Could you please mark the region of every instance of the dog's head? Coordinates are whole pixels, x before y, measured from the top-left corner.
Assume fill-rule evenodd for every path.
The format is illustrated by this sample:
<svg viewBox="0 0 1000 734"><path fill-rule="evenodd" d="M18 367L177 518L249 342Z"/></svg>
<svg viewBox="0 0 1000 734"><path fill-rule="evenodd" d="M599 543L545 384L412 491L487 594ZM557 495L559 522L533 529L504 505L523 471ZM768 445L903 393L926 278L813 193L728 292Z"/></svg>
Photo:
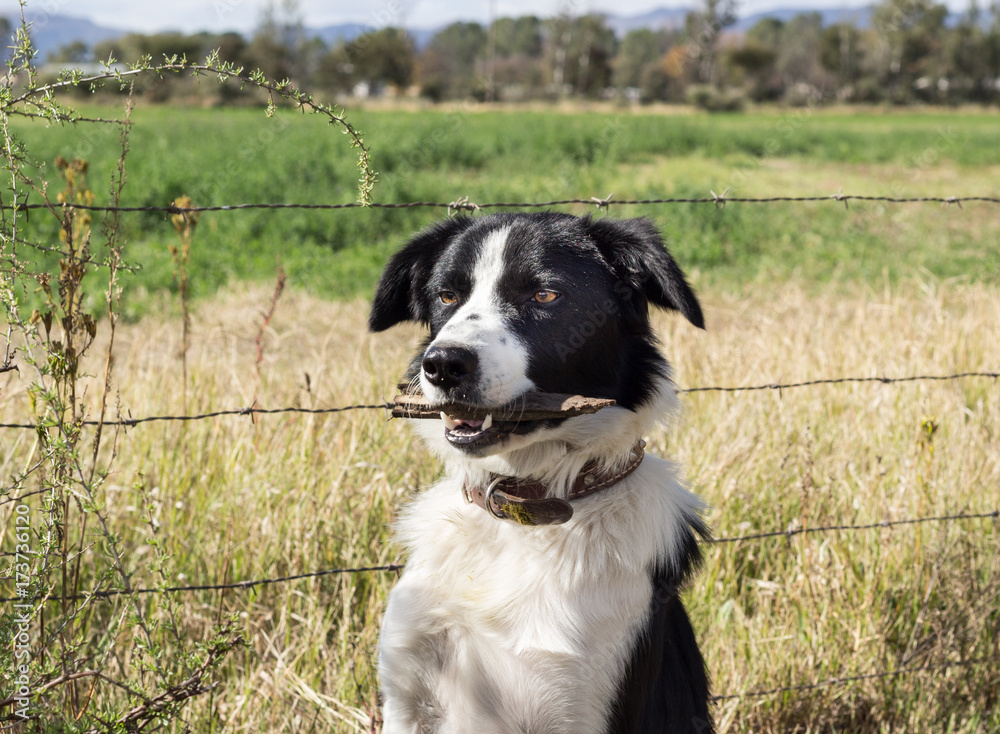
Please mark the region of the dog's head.
<svg viewBox="0 0 1000 734"><path fill-rule="evenodd" d="M649 305L679 311L695 326L704 327L699 303L652 223L645 219L618 220L582 218L556 213L496 214L480 218L458 217L436 224L413 238L390 260L377 285L369 322L372 331L382 331L404 320L429 325L430 335L407 371L407 379L418 379L425 395L435 404L462 403L485 408L507 405L532 390L614 399L619 407L634 412L655 401L668 377L668 365L659 352L649 324ZM448 420L436 429L451 448L467 456L491 456L549 438L564 424L591 417L498 423Z"/></svg>

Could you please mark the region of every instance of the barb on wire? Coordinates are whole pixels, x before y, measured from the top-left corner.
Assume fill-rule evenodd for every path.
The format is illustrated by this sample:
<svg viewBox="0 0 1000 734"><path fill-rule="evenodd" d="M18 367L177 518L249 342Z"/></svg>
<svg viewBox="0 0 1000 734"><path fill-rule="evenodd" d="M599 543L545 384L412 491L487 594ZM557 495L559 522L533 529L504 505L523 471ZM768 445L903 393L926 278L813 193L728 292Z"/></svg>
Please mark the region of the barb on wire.
<svg viewBox="0 0 1000 734"><path fill-rule="evenodd" d="M1000 662L1000 657L983 657L972 659L902 668L892 671L831 678L819 682L786 686L735 694L711 696L711 701L718 702L729 700L748 698L759 698L787 692L799 692L869 680L881 679L921 672L936 671L959 667L967 667L975 665Z"/></svg>
<svg viewBox="0 0 1000 734"><path fill-rule="evenodd" d="M713 538L704 541L709 544L732 544L749 541L780 537L790 538L800 535L819 533L847 531L859 531L875 529L886 529L899 526L914 525L934 522L957 521L984 519L1000 520L1000 509L996 509L987 512L954 514L930 517L913 518L856 525L837 525L795 528L782 531L772 531L740 536Z"/></svg>
<svg viewBox="0 0 1000 734"><path fill-rule="evenodd" d="M351 575L375 572L398 572L404 567L400 564L385 564L385 565L322 570L280 577L241 581L232 583L132 589L128 591L114 589L64 596L48 596L44 601L82 601L88 599L107 599L134 594L159 594L184 592L241 589L255 590L257 587L332 575ZM0 602L27 601L19 596L18 597L0 598Z"/></svg>
<svg viewBox="0 0 1000 734"><path fill-rule="evenodd" d="M298 209L333 210L367 207L390 209L417 208L441 208L450 211L474 211L493 208L543 208L565 205L594 205L597 201L601 207L629 205L690 204L712 204L720 208L730 203L743 203L754 204L773 203L842 202L846 207L849 201L861 201L897 204L920 203L936 203L961 206L962 202L975 202L1000 204L1000 197L981 196L913 197L875 196L837 194L812 196L734 197L727 195L728 189L721 194L712 193L707 197L673 197L619 200L603 199L594 196L535 202L505 202L473 203L465 197L449 202L418 201L408 202L364 203L356 202L325 204L274 203L248 203L178 208L175 204L159 206L112 206L65 203L63 207L98 212L159 212L172 215L196 212L232 211L251 209L264 209L273 210ZM0 210L20 209L24 211L46 207L42 203L29 204L0 204Z"/></svg>

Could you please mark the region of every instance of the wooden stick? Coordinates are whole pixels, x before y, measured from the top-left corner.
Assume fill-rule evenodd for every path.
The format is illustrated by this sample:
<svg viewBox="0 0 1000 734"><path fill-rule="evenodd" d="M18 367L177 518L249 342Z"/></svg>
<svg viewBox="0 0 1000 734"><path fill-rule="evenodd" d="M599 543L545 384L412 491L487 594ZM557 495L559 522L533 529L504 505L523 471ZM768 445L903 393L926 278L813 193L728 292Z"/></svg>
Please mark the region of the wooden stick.
<svg viewBox="0 0 1000 734"><path fill-rule="evenodd" d="M494 421L522 421L569 417L594 413L603 408L615 405L615 400L556 393L530 392L510 404L494 408L486 408L461 404L432 405L419 388L400 383L399 388L402 392L394 398L392 417L418 419L439 419L442 411L455 419L480 420L492 413Z"/></svg>

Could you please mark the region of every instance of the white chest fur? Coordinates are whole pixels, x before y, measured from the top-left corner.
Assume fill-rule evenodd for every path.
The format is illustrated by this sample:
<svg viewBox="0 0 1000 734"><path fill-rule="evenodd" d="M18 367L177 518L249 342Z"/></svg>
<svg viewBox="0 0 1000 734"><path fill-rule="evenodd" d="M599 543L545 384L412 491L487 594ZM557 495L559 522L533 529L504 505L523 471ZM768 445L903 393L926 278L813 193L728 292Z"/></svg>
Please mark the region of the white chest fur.
<svg viewBox="0 0 1000 734"><path fill-rule="evenodd" d="M446 480L415 498L399 524L399 537L411 552L406 570L392 593L383 624L379 664L384 696L384 733L576 733L600 733L637 634L648 614L651 596L650 569L675 557L689 521L699 510L698 500L677 483L671 464L649 456L634 474L609 491L576 503L574 519L564 525L528 528L490 517L483 509L464 502L457 480Z"/></svg>

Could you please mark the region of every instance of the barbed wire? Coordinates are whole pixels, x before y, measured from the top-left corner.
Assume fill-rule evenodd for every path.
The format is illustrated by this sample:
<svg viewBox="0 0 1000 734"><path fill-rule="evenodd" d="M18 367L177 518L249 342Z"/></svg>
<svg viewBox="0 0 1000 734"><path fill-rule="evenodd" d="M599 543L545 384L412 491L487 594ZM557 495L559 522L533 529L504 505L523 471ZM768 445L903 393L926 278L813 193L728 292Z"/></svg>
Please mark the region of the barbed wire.
<svg viewBox="0 0 1000 734"><path fill-rule="evenodd" d="M995 521L1000 521L1000 509L995 509L991 511L971 513L960 513L928 517L913 518L898 520L886 520L872 523L851 525L847 524L809 527L790 528L783 531L772 531L733 537L710 538L704 541L708 544L732 544L756 540L780 537L790 539L796 536L817 533L848 531L859 531L875 529L888 529L899 526L914 525L935 522L972 520L979 519L991 519Z"/></svg>
<svg viewBox="0 0 1000 734"><path fill-rule="evenodd" d="M392 403L380 403L376 404L360 404L327 408L312 408L290 407L267 409L253 406L244 408L228 409L189 415L163 415L134 418L130 417L113 420L87 420L79 421L79 425L84 426L124 427L129 428L145 423L165 421L195 421L227 416L248 416L292 413L317 415L338 413L356 410L373 410L377 409L390 410L394 407ZM23 429L37 429L40 425L34 424L1 423L0 428Z"/></svg>
<svg viewBox="0 0 1000 734"><path fill-rule="evenodd" d="M870 680L881 679L921 672L936 671L959 667L967 667L975 665L1000 662L1000 656L994 657L985 657L902 668L892 671L831 678L813 683L791 685L767 689L734 694L712 696L710 700L717 703L721 701L748 698L759 698L786 692L801 692L826 687Z"/></svg>
<svg viewBox="0 0 1000 734"><path fill-rule="evenodd" d="M791 383L772 383L748 386L720 387L716 386L685 388L679 389L679 393L714 392L743 392L769 390L781 390L824 385L832 385L854 383L880 383L884 384L903 383L921 381L945 381L976 377L996 379L1000 378L1000 372L980 371L972 371L945 375L920 375L892 378L883 376L873 377L861 377L827 378Z"/></svg>
<svg viewBox="0 0 1000 734"><path fill-rule="evenodd" d="M354 575L364 573L397 572L403 569L403 564L387 564L383 565L329 569L284 576L227 583L164 587L137 588L130 590L110 589L63 596L48 596L44 599L49 602L82 601L89 599L109 599L121 596L176 593L184 592L247 589L254 591L258 587L306 579L335 575ZM0 597L0 603L16 601L26 601L29 597ZM6 578L2 581L12 580Z"/></svg>
<svg viewBox="0 0 1000 734"><path fill-rule="evenodd" d="M108 590L65 596L48 596L45 601L79 601L89 599L107 599L132 593L139 594L157 594L238 589L254 589L259 586L263 586L331 575L350 575L362 573L397 572L403 569L403 564L386 564L382 565L321 570L271 578L256 579L225 583L164 587L137 588L131 591L119 590ZM854 525L831 525L761 533L749 535L707 539L706 544L732 544L778 537L792 538L798 535L832 532L855 532L937 522L966 521L986 519L1000 521L1000 508L989 511L981 512L958 513ZM0 602L18 601L20 597L0 598ZM11 579L0 579L7 582Z"/></svg>
<svg viewBox="0 0 1000 734"><path fill-rule="evenodd" d="M134 418L124 417L114 420L84 420L79 422L80 426L134 427L143 423L163 421L194 421L226 416L249 416L291 413L321 415L358 410L390 410L394 407L391 402L370 404L359 404L337 407L319 408L288 407L268 409L252 406L243 408L227 409L191 415L163 415ZM892 384L922 381L946 381L970 378L1000 379L1000 371L970 371L944 375L921 375L898 377L857 377L829 378L789 383L771 383L748 386L714 386L679 388L677 393L718 392L736 393L769 390L782 390L817 386L856 383L869 383ZM33 423L0 423L0 428L15 429L37 429L40 425Z"/></svg>
<svg viewBox="0 0 1000 734"><path fill-rule="evenodd" d="M261 209L266 210L333 210L363 208L399 209L420 208L439 208L451 211L474 211L496 208L542 208L567 205L591 205L603 210L611 206L675 204L712 204L722 208L728 203L777 203L838 202L847 206L849 202L877 202L895 204L922 203L938 203L944 205L960 205L974 202L1000 204L1000 197L984 196L946 196L905 197L838 194L805 196L744 197L728 196L726 192L718 195L713 191L709 197L670 197L614 200L611 195L604 197L571 198L536 202L498 202L476 203L463 196L451 202L420 201L406 202L373 202L366 204L358 202L332 203L250 203L180 207L175 205L117 206L90 205L67 202L58 206L87 211L129 213L135 212L162 213L172 215L192 213ZM1 204L0 209L24 211L51 208L48 204L25 202L17 204Z"/></svg>

